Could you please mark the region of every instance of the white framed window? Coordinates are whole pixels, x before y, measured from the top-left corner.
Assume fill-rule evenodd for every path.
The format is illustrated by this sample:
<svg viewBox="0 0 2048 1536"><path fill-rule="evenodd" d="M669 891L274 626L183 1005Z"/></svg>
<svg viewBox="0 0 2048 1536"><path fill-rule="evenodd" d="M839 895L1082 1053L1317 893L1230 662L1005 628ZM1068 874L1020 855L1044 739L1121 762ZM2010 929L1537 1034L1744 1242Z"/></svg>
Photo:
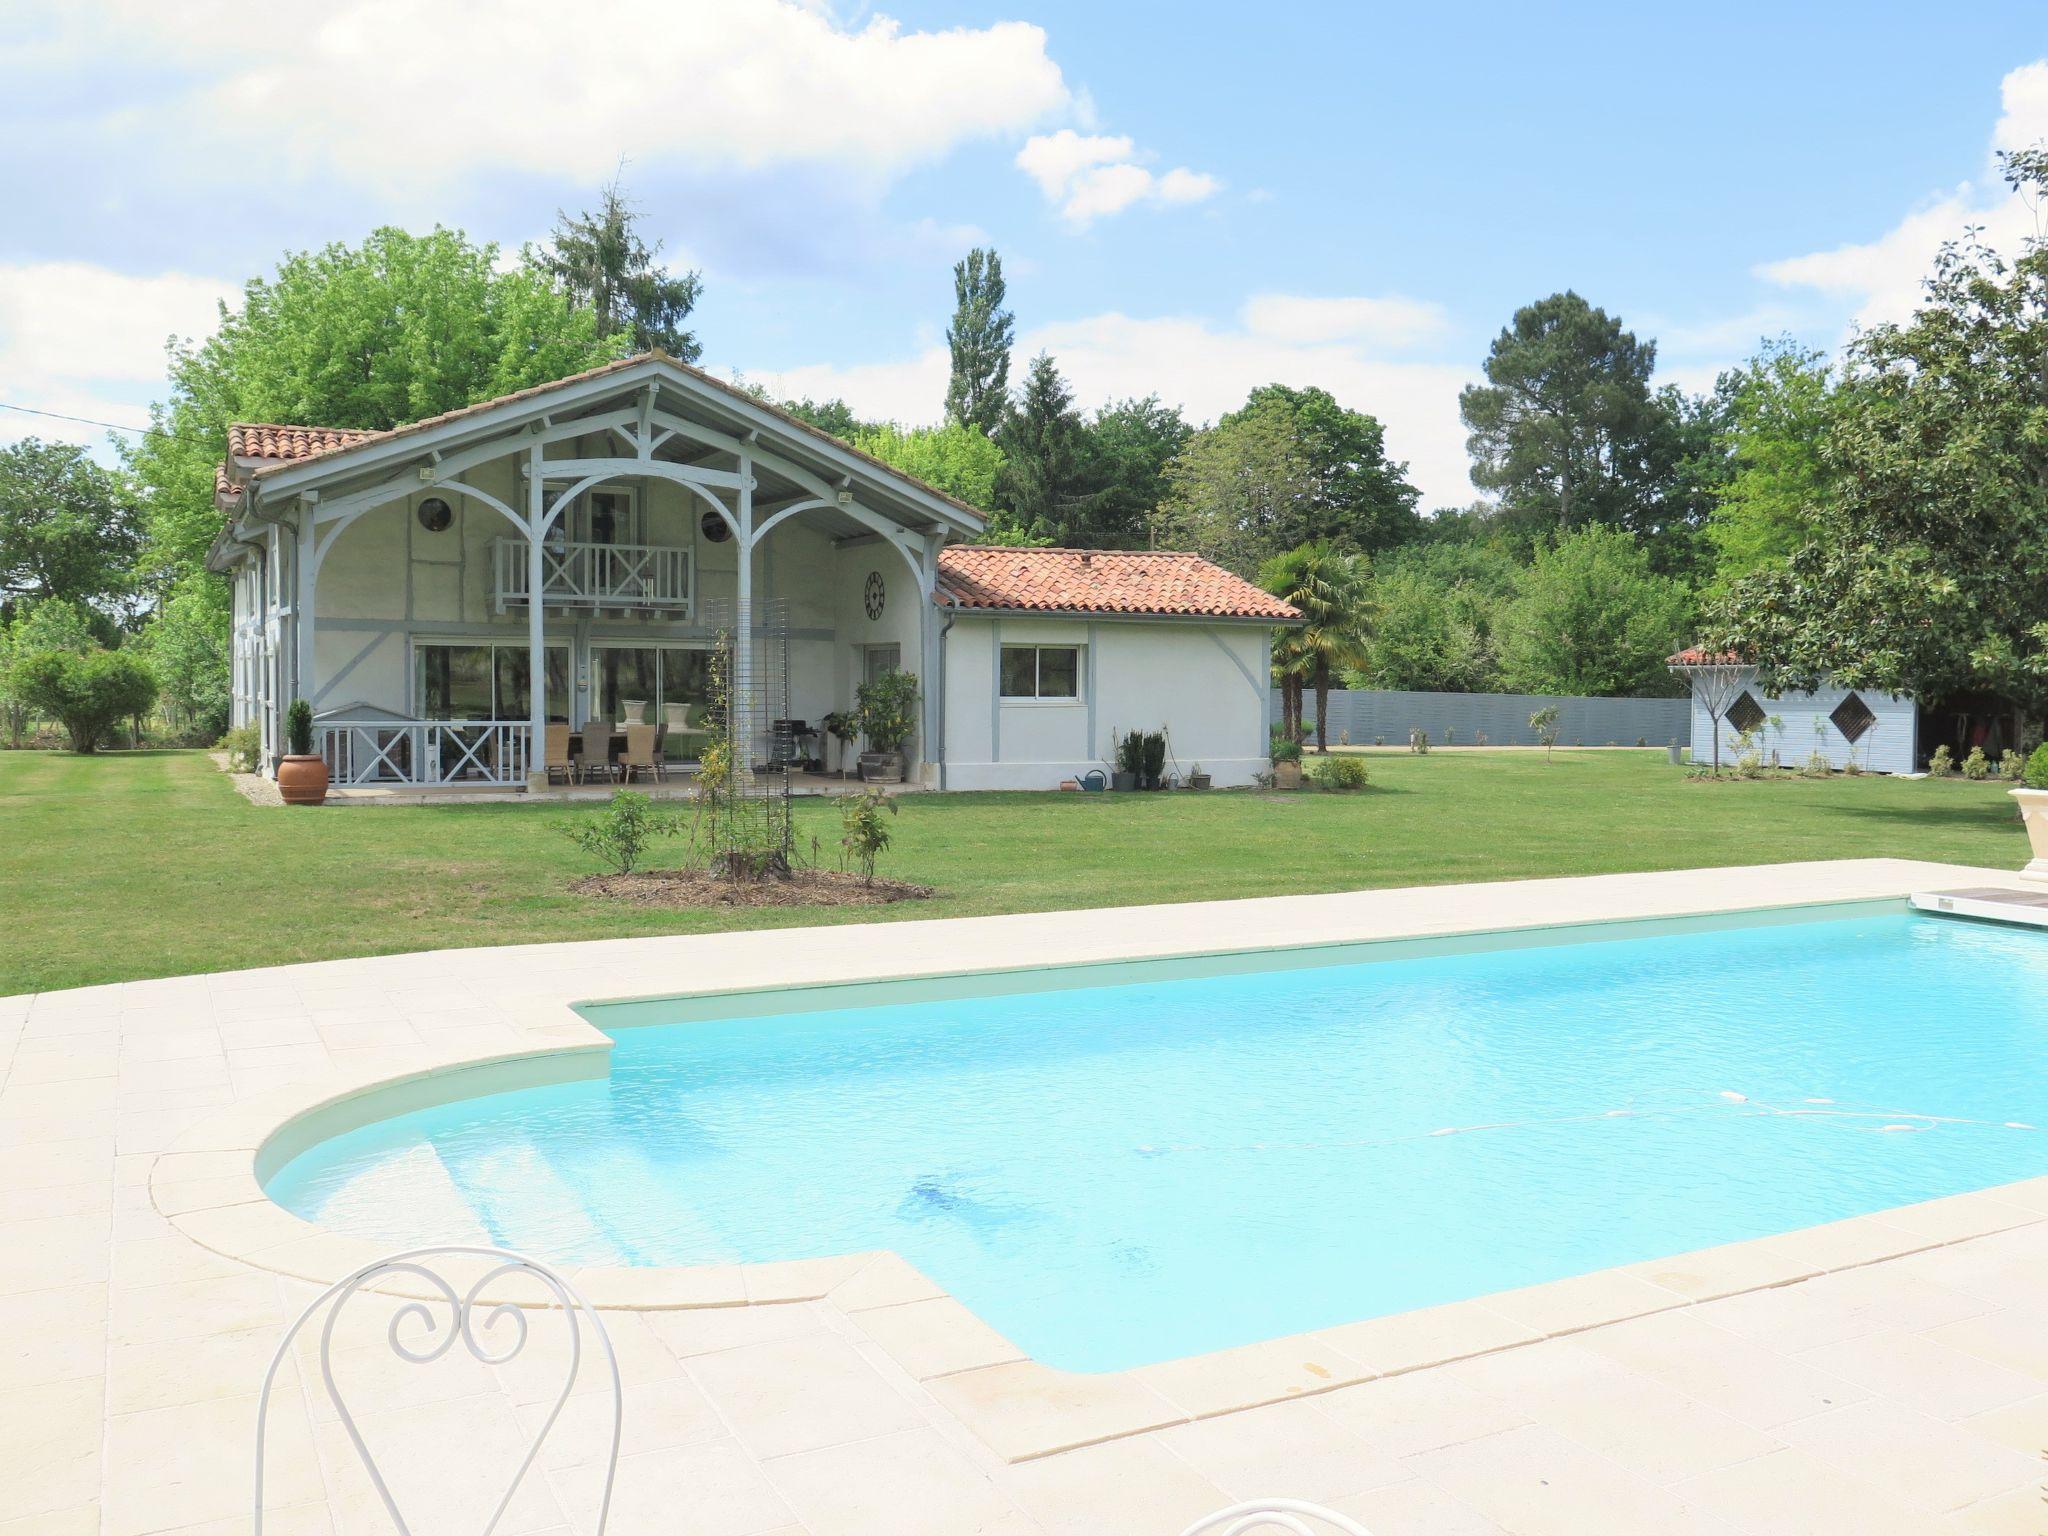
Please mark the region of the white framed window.
<svg viewBox="0 0 2048 1536"><path fill-rule="evenodd" d="M1000 690L1002 699L1061 702L1073 702L1079 698L1081 648L1077 646L1005 645L1001 647Z"/></svg>

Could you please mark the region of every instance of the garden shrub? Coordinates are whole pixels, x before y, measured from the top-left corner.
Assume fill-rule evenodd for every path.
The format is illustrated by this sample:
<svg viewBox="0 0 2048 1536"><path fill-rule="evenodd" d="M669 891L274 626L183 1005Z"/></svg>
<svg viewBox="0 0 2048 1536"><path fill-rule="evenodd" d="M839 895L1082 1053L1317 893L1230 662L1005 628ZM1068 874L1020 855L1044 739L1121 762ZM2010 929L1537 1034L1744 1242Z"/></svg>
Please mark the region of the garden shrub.
<svg viewBox="0 0 2048 1536"><path fill-rule="evenodd" d="M2026 760L2025 756L2015 748L2007 748L2002 754L1997 767L1998 778L2010 782L2016 782L2020 780L2024 771Z"/></svg>
<svg viewBox="0 0 2048 1536"><path fill-rule="evenodd" d="M1946 776L1953 772L1954 768L1953 758L1947 743L1938 746L1930 756L1927 769L1930 776Z"/></svg>
<svg viewBox="0 0 2048 1536"><path fill-rule="evenodd" d="M574 844L611 865L620 874L631 874L650 844L657 839L675 837L682 829L682 819L677 815L657 809L649 795L622 788L614 793L603 809L593 816L562 824L561 831Z"/></svg>
<svg viewBox="0 0 2048 1536"><path fill-rule="evenodd" d="M842 826L842 865L848 860L860 870L863 885L872 885L877 857L889 846L892 834L885 818L897 815L899 808L895 800L878 789L863 794L843 797L840 806Z"/></svg>
<svg viewBox="0 0 2048 1536"><path fill-rule="evenodd" d="M1983 781L1990 777L1992 769L1987 757L1980 746L1973 747L1961 765L1961 773L1967 779L1973 781Z"/></svg>
<svg viewBox="0 0 2048 1536"><path fill-rule="evenodd" d="M1276 731L1273 735L1270 750L1270 759L1273 763L1290 762L1299 762L1302 757L1302 746L1300 742L1280 732Z"/></svg>
<svg viewBox="0 0 2048 1536"><path fill-rule="evenodd" d="M261 728L256 722L252 722L228 731L220 739L218 746L226 755L231 769L238 772L252 772L256 770L261 752Z"/></svg>
<svg viewBox="0 0 2048 1536"><path fill-rule="evenodd" d="M10 671L10 684L30 710L52 717L63 725L75 753L92 754L114 725L147 713L156 699L157 685L151 669L139 659L121 650L47 650L33 651L16 658Z"/></svg>
<svg viewBox="0 0 2048 1536"><path fill-rule="evenodd" d="M2048 741L2035 748L2027 760L2022 776L2025 786L2036 789L2048 789Z"/></svg>
<svg viewBox="0 0 2048 1536"><path fill-rule="evenodd" d="M1368 766L1362 758L1348 755L1327 755L1318 759L1309 770L1311 778L1320 788L1332 791L1347 792L1367 788L1369 781Z"/></svg>

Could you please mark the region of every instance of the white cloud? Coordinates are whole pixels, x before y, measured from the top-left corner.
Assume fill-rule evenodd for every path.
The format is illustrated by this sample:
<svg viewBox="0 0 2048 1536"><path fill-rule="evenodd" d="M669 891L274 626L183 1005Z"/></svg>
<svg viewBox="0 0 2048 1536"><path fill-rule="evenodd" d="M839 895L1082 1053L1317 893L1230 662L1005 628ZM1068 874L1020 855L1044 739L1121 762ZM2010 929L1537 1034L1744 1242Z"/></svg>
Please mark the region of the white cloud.
<svg viewBox="0 0 2048 1536"><path fill-rule="evenodd" d="M206 125L187 142L197 154L235 157L237 174L253 182L258 172L422 191L494 168L591 182L610 173L623 153L639 164L674 164L705 172L816 164L881 184L972 139L1020 134L1076 105L1039 27L1019 22L914 32L880 15L851 28L825 8L786 0L591 0L569 16L544 0L472 0L462 5L413 5L409 1L207 0L171 7L154 0L98 0L73 7L67 38L79 61L117 49L191 69L197 82L182 104L152 104L150 118Z"/></svg>
<svg viewBox="0 0 2048 1536"><path fill-rule="evenodd" d="M1137 317L1111 312L1035 328L1019 336L1014 356L1022 360L1044 349L1055 356L1080 401L1092 405L1123 397L1156 394L1203 422L1242 405L1251 388L1268 383L1323 386L1345 405L1375 415L1386 427L1389 456L1406 462L1428 508L1463 505L1474 498L1456 396L1473 375L1464 367L1378 358L1359 333L1324 337L1279 334L1253 325L1253 315L1287 311L1288 295L1264 295L1246 306L1246 321L1235 326L1197 317ZM931 347L901 361L849 367L810 365L756 377L778 394L844 398L860 412L910 422L936 420L949 372L946 349ZM1303 306L1359 302L1304 299Z"/></svg>
<svg viewBox="0 0 2048 1536"><path fill-rule="evenodd" d="M1141 154L1127 135L1084 135L1070 128L1031 137L1014 159L1068 223L1078 228L1144 201L1161 206L1203 201L1220 190L1221 184L1215 177L1180 166L1158 175L1139 162L1149 157Z"/></svg>
<svg viewBox="0 0 2048 1536"><path fill-rule="evenodd" d="M2024 239L2041 232L2035 211L1990 172L1932 197L1878 238L1764 264L1757 271L1764 279L1784 286L1808 288L1854 305L1853 321L1862 327L1907 318L1922 298L1922 284L1942 243L1960 236L1967 225L1981 226L1983 240L2005 253L2016 253ZM2048 140L2048 59L2011 70L2001 81L2002 112L1990 138L1993 149L2020 149Z"/></svg>
<svg viewBox="0 0 2048 1536"><path fill-rule="evenodd" d="M1347 341L1386 347L1404 347L1439 336L1447 327L1447 316L1441 304L1402 297L1321 297L1268 293L1253 296L1244 306L1243 321L1248 331L1278 341L1297 343Z"/></svg>
<svg viewBox="0 0 2048 1536"><path fill-rule="evenodd" d="M165 371L165 342L170 336L201 337L216 327L219 302L237 295L233 283L178 273L135 276L76 261L0 265L0 375L8 401L42 410L136 426L145 425L147 404L161 394ZM0 438L29 436L95 443L106 436L101 428L0 411Z"/></svg>

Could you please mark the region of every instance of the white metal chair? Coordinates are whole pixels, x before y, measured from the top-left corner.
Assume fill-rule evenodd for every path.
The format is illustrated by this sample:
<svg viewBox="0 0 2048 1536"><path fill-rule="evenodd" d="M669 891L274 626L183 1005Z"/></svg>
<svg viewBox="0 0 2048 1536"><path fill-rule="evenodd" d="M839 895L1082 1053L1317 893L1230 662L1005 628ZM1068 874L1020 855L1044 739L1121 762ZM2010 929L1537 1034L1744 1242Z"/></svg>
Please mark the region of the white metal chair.
<svg viewBox="0 0 2048 1536"><path fill-rule="evenodd" d="M1189 1525L1181 1536L1250 1536L1262 1532L1277 1532L1289 1536L1323 1536L1326 1531L1342 1536L1370 1536L1366 1529L1340 1513L1304 1501L1289 1499L1258 1499L1230 1506Z"/></svg>
<svg viewBox="0 0 2048 1536"><path fill-rule="evenodd" d="M336 1325L344 1308L360 1291L386 1281L432 1292L431 1301L373 1290L372 1294L397 1303L385 1335L392 1351L403 1361L424 1366L448 1354L458 1339L473 1358L486 1366L504 1365L519 1356L529 1339L528 1309L560 1314L567 1328L568 1363L562 1386L480 1535L492 1536L571 1395L582 1358L585 1323L599 1346L609 1375L612 1410L604 1482L593 1536L605 1536L619 1454L623 1399L617 1360L598 1312L563 1278L548 1267L512 1251L490 1247L451 1245L406 1250L367 1264L327 1288L302 1311L283 1336L265 1374L257 1407L253 1533L262 1536L264 1525L265 1432L272 1386L298 1335L316 1315L325 1312L318 1363L327 1395L398 1535L413 1536L334 1380L331 1355ZM485 1291L521 1277L531 1278L548 1299L534 1309L510 1300L482 1301ZM462 1294L434 1266L434 1260L479 1259L491 1262ZM494 1352L483 1337L504 1324L509 1328L508 1343ZM413 1338L401 1337L408 1321L416 1326ZM479 1329L478 1306L485 1308Z"/></svg>

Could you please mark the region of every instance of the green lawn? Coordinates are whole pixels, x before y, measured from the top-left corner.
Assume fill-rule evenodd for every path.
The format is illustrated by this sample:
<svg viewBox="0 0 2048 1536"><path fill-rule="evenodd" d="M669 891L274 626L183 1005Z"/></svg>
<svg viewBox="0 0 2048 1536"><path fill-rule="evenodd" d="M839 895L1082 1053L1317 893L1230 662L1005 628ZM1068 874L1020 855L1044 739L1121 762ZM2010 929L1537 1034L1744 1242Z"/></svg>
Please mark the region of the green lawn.
<svg viewBox="0 0 2048 1536"><path fill-rule="evenodd" d="M2016 868L2026 859L2024 834L2000 785L1872 778L1692 783L1658 751L1559 751L1553 764L1533 753L1369 753L1374 788L1364 794L974 795L907 798L883 871L939 887L937 899L890 908L669 914L594 904L564 887L591 867L555 828L585 810L514 805L290 810L250 807L203 754L167 752L80 758L54 753L0 753L0 995L126 979L429 948L829 922L882 920L1815 858L1898 855ZM828 801L799 804L799 839L835 846L838 814Z"/></svg>

